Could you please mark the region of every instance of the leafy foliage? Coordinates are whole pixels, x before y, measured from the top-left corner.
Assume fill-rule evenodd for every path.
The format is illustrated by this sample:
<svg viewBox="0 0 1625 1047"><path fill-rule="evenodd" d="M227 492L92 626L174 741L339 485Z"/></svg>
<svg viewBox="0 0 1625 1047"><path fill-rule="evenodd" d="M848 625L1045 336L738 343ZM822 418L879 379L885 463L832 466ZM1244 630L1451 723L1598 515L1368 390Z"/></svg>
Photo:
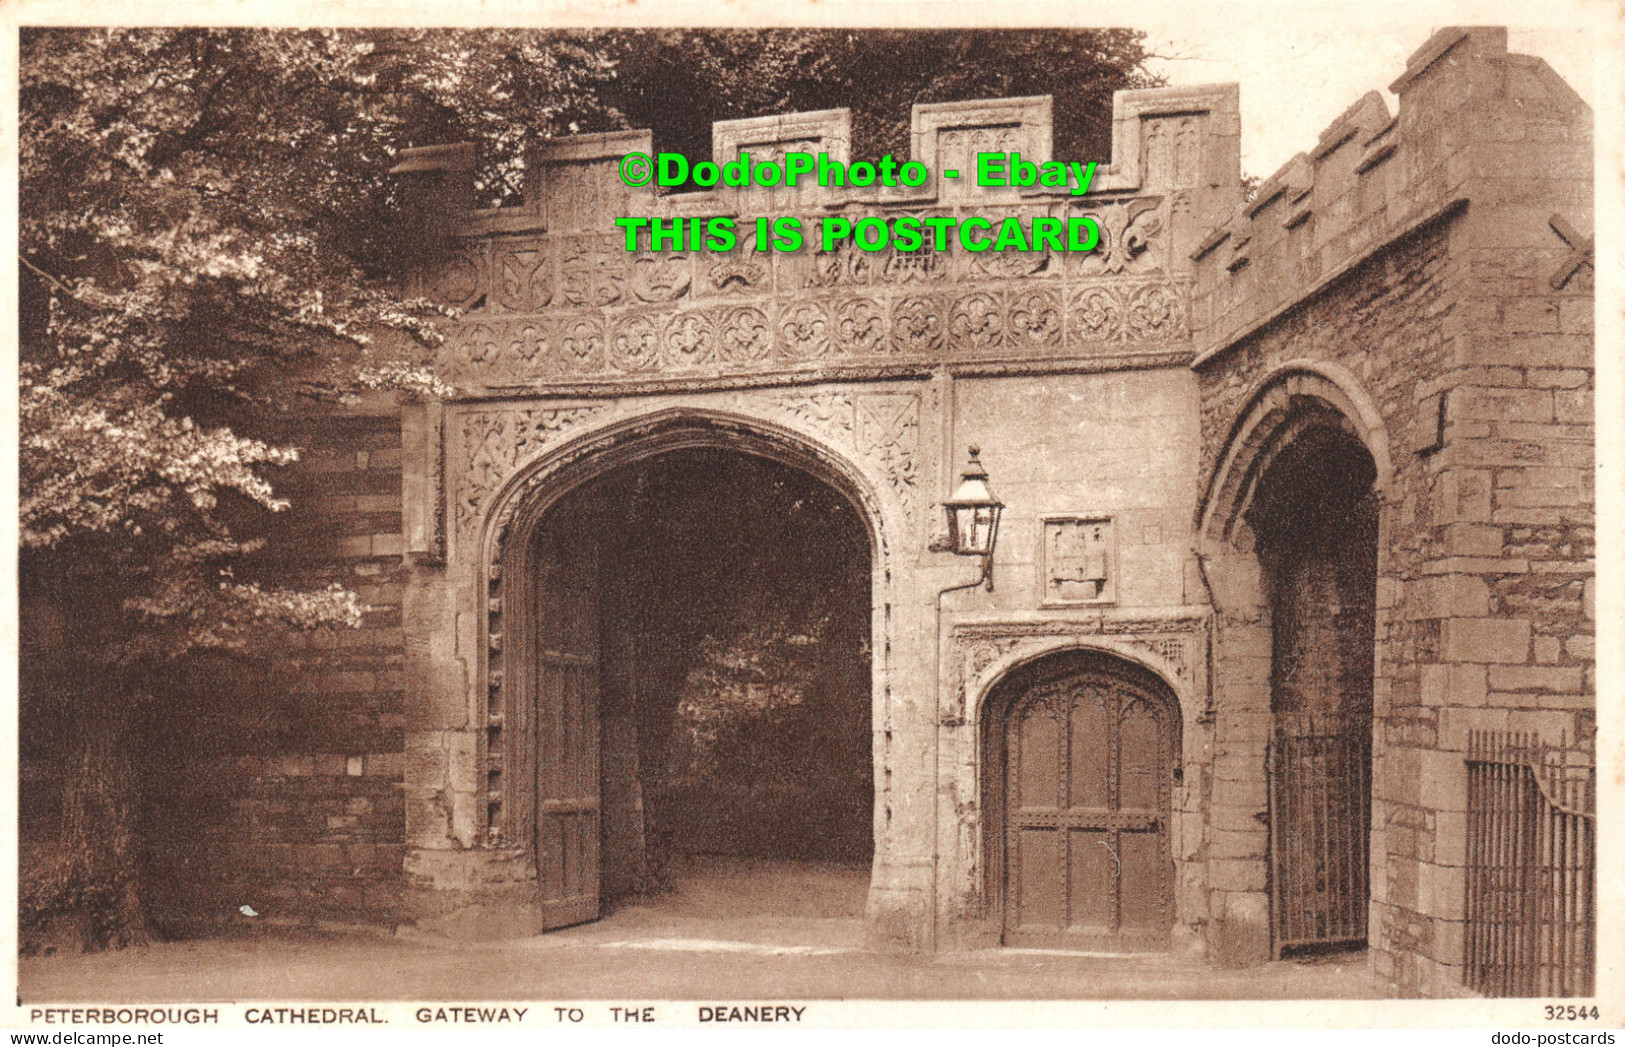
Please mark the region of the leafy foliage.
<svg viewBox="0 0 1625 1047"><path fill-rule="evenodd" d="M499 150L590 103L590 90L608 67L604 56L575 45L513 34L286 32L182 30L29 31L23 42L21 93L21 259L25 269L21 374L21 541L40 569L95 577L99 593L111 584L142 629L113 628L95 642L104 660L176 655L194 646L231 644L267 617L298 623L357 620L357 601L341 592L301 594L235 583L229 562L257 548L228 525L234 506L284 510L261 469L295 462L298 451L253 434L300 395L341 391L365 365L373 382L443 392L412 360L380 359L374 335L385 329L407 334L389 345L433 344L432 310L398 300L374 276L402 251L391 235L395 203L383 174L400 148L449 134L489 139Z"/></svg>
<svg viewBox="0 0 1625 1047"><path fill-rule="evenodd" d="M780 113L847 107L853 113L853 159L877 160L883 153L908 158L911 106L921 103L1045 94L1054 95L1055 156L1071 160L1109 160L1112 91L1160 84L1143 71L1145 34L1130 30L772 30L647 30L595 36L594 41L614 62L618 75L600 91L608 105L599 120L620 119L635 127L653 127L656 147L702 158L710 155L712 121ZM611 129L608 123L584 129Z"/></svg>

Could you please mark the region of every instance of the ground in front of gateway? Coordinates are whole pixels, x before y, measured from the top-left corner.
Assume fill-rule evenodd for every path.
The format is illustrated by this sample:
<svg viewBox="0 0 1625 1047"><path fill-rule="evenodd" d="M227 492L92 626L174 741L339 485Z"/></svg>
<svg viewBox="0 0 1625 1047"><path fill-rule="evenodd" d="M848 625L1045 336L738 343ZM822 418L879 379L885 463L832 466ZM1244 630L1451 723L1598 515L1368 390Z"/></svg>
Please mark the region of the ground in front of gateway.
<svg viewBox="0 0 1625 1047"><path fill-rule="evenodd" d="M1237 970L1217 968L1200 959L1165 954L1103 955L996 949L918 957L881 955L864 947L862 911L869 875L868 867L741 859L698 859L678 875L674 891L621 907L598 922L532 938L471 942L435 938L264 929L242 937L169 943L99 954L20 957L21 1003L405 1000L738 1000L860 999L1064 1000L1378 999L1385 995L1358 952Z"/></svg>

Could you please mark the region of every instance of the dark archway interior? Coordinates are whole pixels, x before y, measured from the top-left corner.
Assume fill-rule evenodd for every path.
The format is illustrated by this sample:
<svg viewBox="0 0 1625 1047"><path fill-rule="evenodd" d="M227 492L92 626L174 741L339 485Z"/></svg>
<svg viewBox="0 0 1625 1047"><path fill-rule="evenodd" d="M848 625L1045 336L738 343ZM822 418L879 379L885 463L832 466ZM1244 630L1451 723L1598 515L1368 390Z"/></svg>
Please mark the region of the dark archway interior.
<svg viewBox="0 0 1625 1047"><path fill-rule="evenodd" d="M1370 716L1374 659L1377 531L1376 470L1368 450L1342 428L1308 428L1269 462L1247 516L1257 538L1257 551L1266 573L1273 624L1272 708L1278 714Z"/></svg>
<svg viewBox="0 0 1625 1047"><path fill-rule="evenodd" d="M551 513L591 513L600 548L600 730L602 741L602 891L608 901L663 887L688 856L715 855L869 864L872 854L873 771L871 722L870 543L864 524L849 502L826 483L778 461L721 449L682 449L623 465L571 492Z"/></svg>
<svg viewBox="0 0 1625 1047"><path fill-rule="evenodd" d="M1272 621L1271 703L1275 721L1270 763L1272 938L1276 954L1362 946L1367 938L1370 800L1378 517L1374 462L1367 449L1332 416L1321 426L1313 416L1267 464L1247 517L1265 576Z"/></svg>

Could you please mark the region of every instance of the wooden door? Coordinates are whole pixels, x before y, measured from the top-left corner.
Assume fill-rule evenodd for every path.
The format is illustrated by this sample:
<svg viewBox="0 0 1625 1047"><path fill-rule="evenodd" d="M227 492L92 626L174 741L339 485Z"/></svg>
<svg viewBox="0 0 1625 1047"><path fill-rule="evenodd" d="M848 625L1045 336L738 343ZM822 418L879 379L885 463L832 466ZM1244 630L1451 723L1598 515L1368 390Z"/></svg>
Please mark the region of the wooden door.
<svg viewBox="0 0 1625 1047"><path fill-rule="evenodd" d="M1004 935L1006 944L1102 950L1165 949L1172 920L1172 865L1169 841L1172 775L1176 765L1174 704L1131 675L1075 663L1066 671L1036 680L1012 704L1004 727Z"/></svg>
<svg viewBox="0 0 1625 1047"><path fill-rule="evenodd" d="M541 583L536 632L537 760L536 850L545 928L554 929L593 920L600 915L600 792L598 547L596 536L583 521L592 514L574 514L545 523L540 538Z"/></svg>

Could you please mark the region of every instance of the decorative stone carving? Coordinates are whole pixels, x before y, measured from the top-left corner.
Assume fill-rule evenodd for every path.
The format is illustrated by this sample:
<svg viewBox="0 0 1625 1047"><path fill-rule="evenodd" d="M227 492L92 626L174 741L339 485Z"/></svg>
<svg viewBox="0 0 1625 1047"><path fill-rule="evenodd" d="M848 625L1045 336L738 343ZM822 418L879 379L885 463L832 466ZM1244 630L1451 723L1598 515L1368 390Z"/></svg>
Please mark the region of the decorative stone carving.
<svg viewBox="0 0 1625 1047"><path fill-rule="evenodd" d="M1158 284L1147 284L1132 289L1127 300L1127 323L1118 337L1119 341L1142 342L1160 342L1173 341L1189 337L1188 322L1185 299L1170 292L1168 287Z"/></svg>
<svg viewBox="0 0 1625 1047"><path fill-rule="evenodd" d="M959 172L958 181L939 177L939 192L942 197L963 196L976 192L975 175L978 154L986 152L1022 152L1026 158L1038 160L1040 151L1035 137L1018 126L981 126L944 129L937 133L937 154L933 173L951 169Z"/></svg>
<svg viewBox="0 0 1625 1047"><path fill-rule="evenodd" d="M1099 230L1099 240L1095 251L1068 256L1070 267L1081 276L1162 272L1166 251L1166 223L1163 216L1162 197L1137 199L1084 211L1083 216L1093 218Z"/></svg>
<svg viewBox="0 0 1625 1047"><path fill-rule="evenodd" d="M602 322L594 317L580 317L561 323L558 344L559 370L566 374L586 374L600 372L605 367L604 336Z"/></svg>
<svg viewBox="0 0 1625 1047"><path fill-rule="evenodd" d="M841 241L831 249L812 252L803 266L795 267L793 261L787 264L800 270L799 286L806 288L865 285L871 282L877 269L877 253L861 251L849 241Z"/></svg>
<svg viewBox="0 0 1625 1047"><path fill-rule="evenodd" d="M1034 290L1017 293L1011 300L1008 328L1013 346L1017 352L1041 353L1054 350L1061 345L1063 327L1062 312L1058 295L1052 290Z"/></svg>
<svg viewBox="0 0 1625 1047"><path fill-rule="evenodd" d="M1117 591L1117 551L1113 520L1109 517L1074 517L1052 516L1042 520L1042 602L1047 605L1105 604L1115 602Z"/></svg>
<svg viewBox="0 0 1625 1047"><path fill-rule="evenodd" d="M502 346L497 332L492 325L485 323L477 323L463 327L459 333L458 346L459 351L458 360L469 368L476 370L496 363L501 353Z"/></svg>
<svg viewBox="0 0 1625 1047"><path fill-rule="evenodd" d="M987 292L974 292L955 301L949 331L954 349L975 354L1000 349L1004 339L1004 320L1002 304L996 296Z"/></svg>
<svg viewBox="0 0 1625 1047"><path fill-rule="evenodd" d="M616 304L624 298L624 269L627 252L612 240L594 236L564 237L561 258L562 293L565 303L579 307L600 307Z"/></svg>
<svg viewBox="0 0 1625 1047"><path fill-rule="evenodd" d="M755 307L745 306L729 309L723 316L721 327L720 352L722 360L732 363L749 363L767 359L772 351L772 334L767 315Z"/></svg>
<svg viewBox="0 0 1625 1047"><path fill-rule="evenodd" d="M1161 282L1133 283L1111 282L1089 286L1074 293L1068 303L1067 324L1071 343L1096 342L1129 344L1178 342L1189 338L1188 287Z"/></svg>
<svg viewBox="0 0 1625 1047"><path fill-rule="evenodd" d="M884 253L879 275L882 281L890 284L937 283L948 278L948 261L951 251L938 251L928 246L914 251L891 250Z"/></svg>
<svg viewBox="0 0 1625 1047"><path fill-rule="evenodd" d="M560 407L510 407L473 411L454 417L448 428L448 474L452 481L455 532L460 542L471 540L477 531L492 493L512 474L516 467L559 439L560 435L585 419L608 409L608 405L591 404Z"/></svg>
<svg viewBox="0 0 1625 1047"><path fill-rule="evenodd" d="M721 254L703 254L698 257L702 276L697 294L743 295L760 293L771 289L772 279L771 256L754 251L756 238L754 226L738 228L738 243L733 251Z"/></svg>
<svg viewBox="0 0 1625 1047"><path fill-rule="evenodd" d="M1143 137L1145 184L1149 187L1190 187L1195 185L1200 174L1200 119L1188 114L1144 119Z"/></svg>
<svg viewBox="0 0 1625 1047"><path fill-rule="evenodd" d="M545 169L544 199L548 200L550 228L558 230L597 230L613 228L613 220L625 213L618 206L626 197L616 170L618 156L613 159L582 162L548 163Z"/></svg>
<svg viewBox="0 0 1625 1047"><path fill-rule="evenodd" d="M968 695L984 699L990 670L1015 658L1024 660L1051 651L1087 645L1089 638L1103 638L1114 644L1144 651L1168 670L1193 699L1207 702L1206 647L1210 622L1205 612L1186 609L1170 613L1135 614L1109 611L1084 618L1071 617L958 623L949 634L951 669L946 679L954 681L949 693L943 694L942 723L956 725L966 723Z"/></svg>
<svg viewBox="0 0 1625 1047"><path fill-rule="evenodd" d="M884 480L911 519L919 502L920 474L919 451L920 399L916 392L896 393L817 392L785 394L772 403L812 434L836 447L850 450L872 467L873 473Z"/></svg>
<svg viewBox="0 0 1625 1047"><path fill-rule="evenodd" d="M546 328L540 320L531 320L511 325L508 351L522 370L540 370L548 364L550 356L550 339Z"/></svg>
<svg viewBox="0 0 1625 1047"><path fill-rule="evenodd" d="M664 357L668 366L679 369L701 367L713 362L718 345L714 323L708 314L698 311L687 311L676 315L667 322L664 335Z"/></svg>
<svg viewBox="0 0 1625 1047"><path fill-rule="evenodd" d="M429 271L423 278L422 295L432 300L461 309L472 308L483 290L483 261L478 247L471 247L458 252Z"/></svg>
<svg viewBox="0 0 1625 1047"><path fill-rule="evenodd" d="M935 298L920 296L900 299L894 302L892 320L893 343L898 352L908 355L931 357L937 356L942 348L944 329L943 310Z"/></svg>
<svg viewBox="0 0 1625 1047"><path fill-rule="evenodd" d="M813 434L838 446L855 447L855 405L850 393L820 392L808 394L802 393L781 396L775 402L777 408L788 414Z"/></svg>
<svg viewBox="0 0 1625 1047"><path fill-rule="evenodd" d="M870 298L853 298L842 302L837 309L837 342L844 356L871 356L885 354L888 349L886 334L886 318L880 303Z"/></svg>
<svg viewBox="0 0 1625 1047"><path fill-rule="evenodd" d="M861 394L856 401L856 437L858 452L875 463L906 511L913 513L919 489L919 399L915 393L900 394Z"/></svg>
<svg viewBox="0 0 1625 1047"><path fill-rule="evenodd" d="M692 279L690 255L682 252L641 253L633 258L630 283L633 294L641 301L649 303L662 303L672 301L687 295Z"/></svg>
<svg viewBox="0 0 1625 1047"><path fill-rule="evenodd" d="M499 245L494 252L496 305L505 311L523 313L545 308L552 301L552 286L550 268L540 243L532 241L513 246Z"/></svg>
<svg viewBox="0 0 1625 1047"><path fill-rule="evenodd" d="M761 253L750 249L755 223L741 218L739 248L722 255L694 252L628 254L616 238L584 232L525 233L505 225L418 280L467 314L452 321L438 363L458 385L474 394L525 386L540 395L560 395L590 384L594 392L624 381L636 392L662 385L690 389L797 380L827 368L831 379L916 376L949 361L989 372L1030 362L1101 368L1135 366L1136 358L1171 364L1190 351L1190 281L1168 275L1167 214L1172 196L1136 196L1088 204L1101 228L1101 248L1089 254L1053 257L1044 252L861 251L847 241L826 252ZM991 220L1044 212L991 199L982 206ZM952 142L960 112L945 110L938 130ZM1080 213L1071 201L1052 205L1049 214Z"/></svg>
<svg viewBox="0 0 1625 1047"><path fill-rule="evenodd" d="M794 360L819 359L828 353L830 341L829 319L822 306L814 301L804 301L787 307L780 316L778 327L781 347L786 356Z"/></svg>
<svg viewBox="0 0 1625 1047"><path fill-rule="evenodd" d="M654 321L651 317L639 314L628 314L615 321L610 339L609 354L611 363L618 369L629 372L653 371L660 366L659 341Z"/></svg>
<svg viewBox="0 0 1625 1047"><path fill-rule="evenodd" d="M1080 340L1101 342L1108 341L1122 326L1122 310L1117 298L1106 286L1089 287L1074 294L1068 304L1067 315L1068 327L1073 337Z"/></svg>

